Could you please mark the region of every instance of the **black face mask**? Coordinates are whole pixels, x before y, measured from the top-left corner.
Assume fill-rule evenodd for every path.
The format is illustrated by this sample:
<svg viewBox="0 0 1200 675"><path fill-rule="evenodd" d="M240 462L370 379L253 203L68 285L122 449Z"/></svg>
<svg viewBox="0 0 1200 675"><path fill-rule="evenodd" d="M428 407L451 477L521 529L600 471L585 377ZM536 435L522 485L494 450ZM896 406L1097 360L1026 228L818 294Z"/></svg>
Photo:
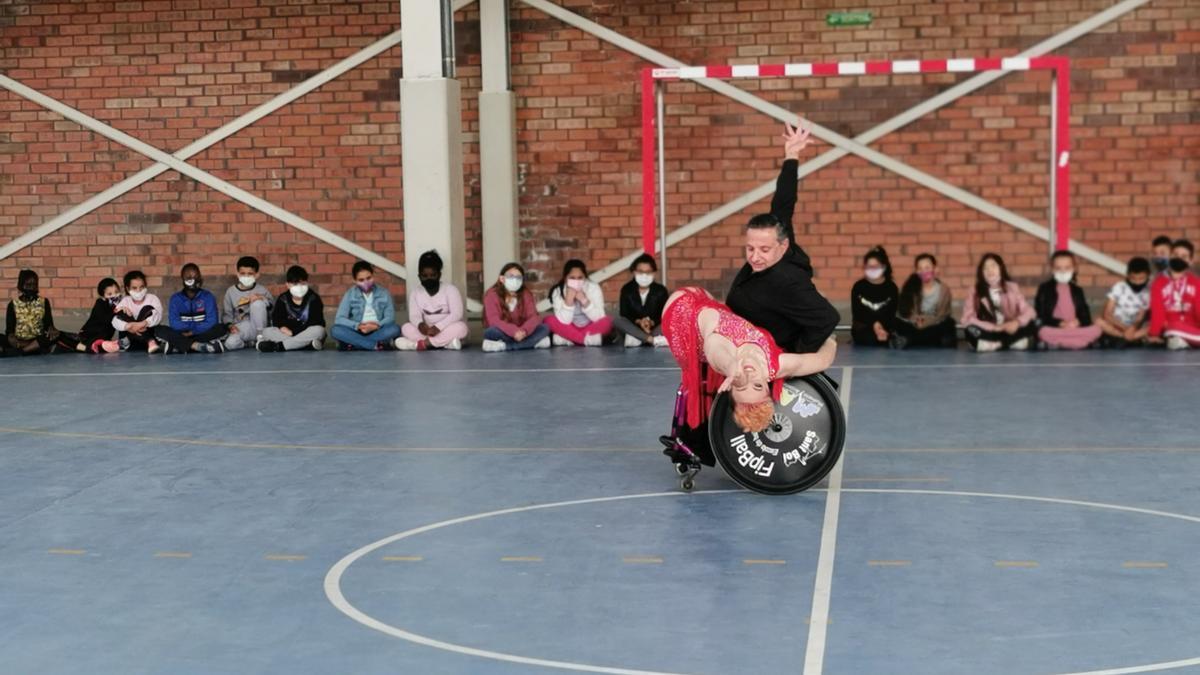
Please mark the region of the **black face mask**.
<svg viewBox="0 0 1200 675"><path fill-rule="evenodd" d="M1190 269L1190 263L1182 258L1172 258L1169 263L1170 269L1175 272L1180 273Z"/></svg>
<svg viewBox="0 0 1200 675"><path fill-rule="evenodd" d="M1127 282L1131 290L1135 293L1139 293L1149 284L1145 282L1140 284L1135 284Z"/></svg>
<svg viewBox="0 0 1200 675"><path fill-rule="evenodd" d="M440 287L440 279L421 279L420 282L423 288L431 295L435 295Z"/></svg>
<svg viewBox="0 0 1200 675"><path fill-rule="evenodd" d="M1167 269L1169 264L1169 259L1164 257L1153 257L1153 263L1156 269L1161 272Z"/></svg>
<svg viewBox="0 0 1200 675"><path fill-rule="evenodd" d="M21 299L27 301L31 301L37 298L39 294L39 290L36 286L31 288L29 287L19 289Z"/></svg>

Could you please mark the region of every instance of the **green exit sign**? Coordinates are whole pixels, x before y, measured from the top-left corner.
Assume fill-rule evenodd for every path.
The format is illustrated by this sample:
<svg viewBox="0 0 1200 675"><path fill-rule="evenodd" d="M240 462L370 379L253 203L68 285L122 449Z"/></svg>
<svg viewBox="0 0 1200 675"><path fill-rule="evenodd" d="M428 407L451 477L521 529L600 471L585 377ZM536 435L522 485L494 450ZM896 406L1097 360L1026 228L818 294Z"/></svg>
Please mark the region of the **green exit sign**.
<svg viewBox="0 0 1200 675"><path fill-rule="evenodd" d="M871 12L831 12L826 17L827 25L832 26L869 25L872 20L872 16Z"/></svg>

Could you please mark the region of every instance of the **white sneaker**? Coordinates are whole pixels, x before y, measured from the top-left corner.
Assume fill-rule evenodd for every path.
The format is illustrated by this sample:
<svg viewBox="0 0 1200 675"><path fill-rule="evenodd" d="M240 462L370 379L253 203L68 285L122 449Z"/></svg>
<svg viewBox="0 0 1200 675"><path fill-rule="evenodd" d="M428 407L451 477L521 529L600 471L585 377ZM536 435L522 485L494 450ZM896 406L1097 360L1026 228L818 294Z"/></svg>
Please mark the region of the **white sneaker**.
<svg viewBox="0 0 1200 675"><path fill-rule="evenodd" d="M414 342L405 337L401 336L396 338L393 342L395 348L400 351L415 351L417 348L417 343Z"/></svg>
<svg viewBox="0 0 1200 675"><path fill-rule="evenodd" d="M624 347L629 348L640 347L643 343L642 341L631 335L627 334L624 339Z"/></svg>
<svg viewBox="0 0 1200 675"><path fill-rule="evenodd" d="M551 347L551 337L547 336L535 344L535 349L546 349Z"/></svg>
<svg viewBox="0 0 1200 675"><path fill-rule="evenodd" d="M482 345L482 351L487 352L499 352L506 351L507 347L505 342L497 340L483 340Z"/></svg>
<svg viewBox="0 0 1200 675"><path fill-rule="evenodd" d="M659 348L667 348L670 346L668 341L666 337L662 335L654 336L653 343L654 347Z"/></svg>
<svg viewBox="0 0 1200 675"><path fill-rule="evenodd" d="M1029 348L1029 338L1022 338L1010 344L1010 350L1019 351L1023 351Z"/></svg>
<svg viewBox="0 0 1200 675"><path fill-rule="evenodd" d="M590 334L585 336L584 346L602 346L603 337L601 334Z"/></svg>
<svg viewBox="0 0 1200 675"><path fill-rule="evenodd" d="M1166 348L1169 350L1185 350L1189 348L1188 342L1182 338L1177 336L1169 336L1166 341Z"/></svg>
<svg viewBox="0 0 1200 675"><path fill-rule="evenodd" d="M981 353L993 352L997 351L1002 347L1001 343L997 341L979 340L976 345L975 351Z"/></svg>
<svg viewBox="0 0 1200 675"><path fill-rule="evenodd" d="M557 347L573 346L572 342L561 336L557 335L552 335L552 344Z"/></svg>
<svg viewBox="0 0 1200 675"><path fill-rule="evenodd" d="M311 345L314 351L319 351L323 350L324 344L324 339L315 339L311 341Z"/></svg>
<svg viewBox="0 0 1200 675"><path fill-rule="evenodd" d="M443 349L450 350L462 350L462 343L460 339L456 338L449 343Z"/></svg>

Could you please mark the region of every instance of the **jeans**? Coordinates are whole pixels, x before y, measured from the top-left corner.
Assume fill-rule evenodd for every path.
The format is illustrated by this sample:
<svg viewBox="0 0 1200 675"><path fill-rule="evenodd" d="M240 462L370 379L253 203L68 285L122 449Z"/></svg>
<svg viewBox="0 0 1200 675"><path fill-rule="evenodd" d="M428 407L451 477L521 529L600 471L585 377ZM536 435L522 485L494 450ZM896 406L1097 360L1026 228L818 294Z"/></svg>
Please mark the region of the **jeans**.
<svg viewBox="0 0 1200 675"><path fill-rule="evenodd" d="M494 327L489 327L484 331L483 338L484 340L504 342L507 350L523 350L535 348L536 344L546 338L550 335L550 328L544 324L539 324L524 340L518 341L514 338L506 334L498 328Z"/></svg>
<svg viewBox="0 0 1200 675"><path fill-rule="evenodd" d="M375 350L380 343L390 342L400 335L400 328L394 323L379 326L376 331L368 334L363 334L354 329L340 325L335 325L331 331L332 337L339 342L349 345L357 349L369 351Z"/></svg>

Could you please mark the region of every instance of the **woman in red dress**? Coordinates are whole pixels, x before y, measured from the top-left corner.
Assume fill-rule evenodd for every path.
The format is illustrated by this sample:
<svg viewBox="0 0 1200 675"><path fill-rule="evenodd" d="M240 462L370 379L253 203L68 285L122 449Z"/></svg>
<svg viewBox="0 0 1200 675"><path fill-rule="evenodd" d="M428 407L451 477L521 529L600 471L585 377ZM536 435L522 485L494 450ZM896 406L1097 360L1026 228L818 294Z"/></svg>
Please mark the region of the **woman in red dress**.
<svg viewBox="0 0 1200 675"><path fill-rule="evenodd" d="M663 312L663 333L681 370L682 385L687 401L687 426L699 429L707 413L703 394L707 391L729 392L734 402L734 419L745 432L761 432L770 423L784 380L822 371L830 365L836 352L836 344L830 340L815 354L785 354L775 343L771 336L735 314L725 305L716 301L702 288L688 287L676 292L669 298ZM702 366L705 362L709 367L709 382L702 382Z"/></svg>

